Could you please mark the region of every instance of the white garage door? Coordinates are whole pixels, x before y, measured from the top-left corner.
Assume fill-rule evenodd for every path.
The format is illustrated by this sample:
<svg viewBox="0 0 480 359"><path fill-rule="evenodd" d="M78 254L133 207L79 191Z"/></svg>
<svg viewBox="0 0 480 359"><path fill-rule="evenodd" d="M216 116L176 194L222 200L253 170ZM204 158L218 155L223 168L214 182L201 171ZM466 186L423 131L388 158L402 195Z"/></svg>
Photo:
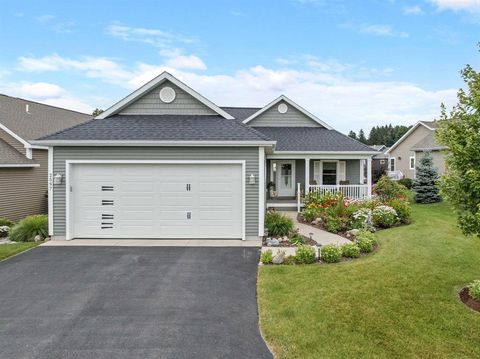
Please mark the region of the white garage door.
<svg viewBox="0 0 480 359"><path fill-rule="evenodd" d="M71 191L70 196L70 235L75 238L242 238L243 209L242 164L72 164L70 172Z"/></svg>

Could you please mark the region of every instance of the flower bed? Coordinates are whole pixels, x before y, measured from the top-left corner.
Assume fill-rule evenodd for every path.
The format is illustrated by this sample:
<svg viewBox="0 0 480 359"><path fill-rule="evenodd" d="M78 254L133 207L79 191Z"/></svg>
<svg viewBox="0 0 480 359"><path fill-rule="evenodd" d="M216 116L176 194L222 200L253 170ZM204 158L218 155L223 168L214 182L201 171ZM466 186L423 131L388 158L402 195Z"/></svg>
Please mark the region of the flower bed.
<svg viewBox="0 0 480 359"><path fill-rule="evenodd" d="M374 190L375 195L372 199L364 200L353 200L344 196L339 192L335 194L328 193L322 194L316 192L312 192L307 195L305 199L305 207L298 217L298 221L305 223L330 232L338 234L350 239L354 236L354 230L363 229L373 232L379 229L410 223L411 215L410 205L407 199L407 191L405 187L392 181L387 177L382 177L377 184Z"/></svg>

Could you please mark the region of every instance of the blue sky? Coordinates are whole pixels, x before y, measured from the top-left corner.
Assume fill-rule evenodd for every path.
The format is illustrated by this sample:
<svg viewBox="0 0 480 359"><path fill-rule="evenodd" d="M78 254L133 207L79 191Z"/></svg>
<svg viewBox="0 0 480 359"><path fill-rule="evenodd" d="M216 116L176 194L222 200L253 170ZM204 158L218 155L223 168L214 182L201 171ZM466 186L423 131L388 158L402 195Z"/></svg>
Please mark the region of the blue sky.
<svg viewBox="0 0 480 359"><path fill-rule="evenodd" d="M19 1L2 1L0 16L0 92L46 103L90 112L95 107L106 108L162 71L168 70L219 105L262 106L281 94L285 94L342 132L389 123L411 124L419 120L429 120L438 115L440 103L454 104L457 89L463 85L458 72L467 62L475 66L480 62L476 44L480 39L480 0L416 0L408 1L388 0L340 1L317 0L235 1Z"/></svg>

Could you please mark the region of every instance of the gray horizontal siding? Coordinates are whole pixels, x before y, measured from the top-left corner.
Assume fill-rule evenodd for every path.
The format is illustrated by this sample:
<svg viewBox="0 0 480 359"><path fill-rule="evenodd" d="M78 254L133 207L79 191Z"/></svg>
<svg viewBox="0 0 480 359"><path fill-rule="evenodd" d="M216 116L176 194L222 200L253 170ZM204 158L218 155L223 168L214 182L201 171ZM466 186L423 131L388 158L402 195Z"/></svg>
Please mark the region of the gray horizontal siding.
<svg viewBox="0 0 480 359"><path fill-rule="evenodd" d="M250 174L254 174L257 179L259 174L258 157L258 147L252 147L204 147L86 147L54 147L54 173L65 175L65 160L72 160L246 160L246 236L258 236L258 180L254 186L247 183ZM65 236L66 225L65 180L61 185L54 185L54 206L53 210L54 232L56 236Z"/></svg>
<svg viewBox="0 0 480 359"><path fill-rule="evenodd" d="M163 115L167 114L176 115L215 115L216 113L208 107L181 89L170 82L166 82L161 85L156 87L125 108L119 113L122 115ZM163 103L159 97L159 91L166 86L172 87L175 90L176 94L175 100L170 103Z"/></svg>
<svg viewBox="0 0 480 359"><path fill-rule="evenodd" d="M346 160L346 180L348 180L350 185L351 184L359 184L360 182L360 160Z"/></svg>
<svg viewBox="0 0 480 359"><path fill-rule="evenodd" d="M322 126L292 106L288 104L283 101L281 101L248 123L251 127L322 127ZM278 111L278 107L281 103L285 103L288 107L288 111L283 114Z"/></svg>

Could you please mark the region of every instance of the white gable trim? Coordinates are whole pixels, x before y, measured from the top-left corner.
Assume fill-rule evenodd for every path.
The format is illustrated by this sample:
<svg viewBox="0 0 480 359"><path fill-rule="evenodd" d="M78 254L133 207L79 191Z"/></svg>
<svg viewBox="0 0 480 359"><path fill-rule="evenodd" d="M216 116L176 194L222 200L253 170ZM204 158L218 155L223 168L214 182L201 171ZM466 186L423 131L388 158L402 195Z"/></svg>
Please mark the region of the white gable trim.
<svg viewBox="0 0 480 359"><path fill-rule="evenodd" d="M221 116L227 119L235 119L230 115L212 102L201 95L176 78L168 72L164 72L153 79L118 102L96 117L96 119L103 119L116 114L153 88L163 82L168 81L172 82L174 84L203 104Z"/></svg>
<svg viewBox="0 0 480 359"><path fill-rule="evenodd" d="M299 105L294 102L284 95L281 96L274 100L242 122L246 124L254 119L266 111L274 106L281 101L284 101L305 115L310 118L315 122L330 130L333 128L305 109Z"/></svg>
<svg viewBox="0 0 480 359"><path fill-rule="evenodd" d="M390 152L403 142L413 131L421 125L422 125L426 128L432 131L436 130L435 129L427 125L421 121L419 121L409 130L395 143L384 153L386 154L390 154Z"/></svg>

